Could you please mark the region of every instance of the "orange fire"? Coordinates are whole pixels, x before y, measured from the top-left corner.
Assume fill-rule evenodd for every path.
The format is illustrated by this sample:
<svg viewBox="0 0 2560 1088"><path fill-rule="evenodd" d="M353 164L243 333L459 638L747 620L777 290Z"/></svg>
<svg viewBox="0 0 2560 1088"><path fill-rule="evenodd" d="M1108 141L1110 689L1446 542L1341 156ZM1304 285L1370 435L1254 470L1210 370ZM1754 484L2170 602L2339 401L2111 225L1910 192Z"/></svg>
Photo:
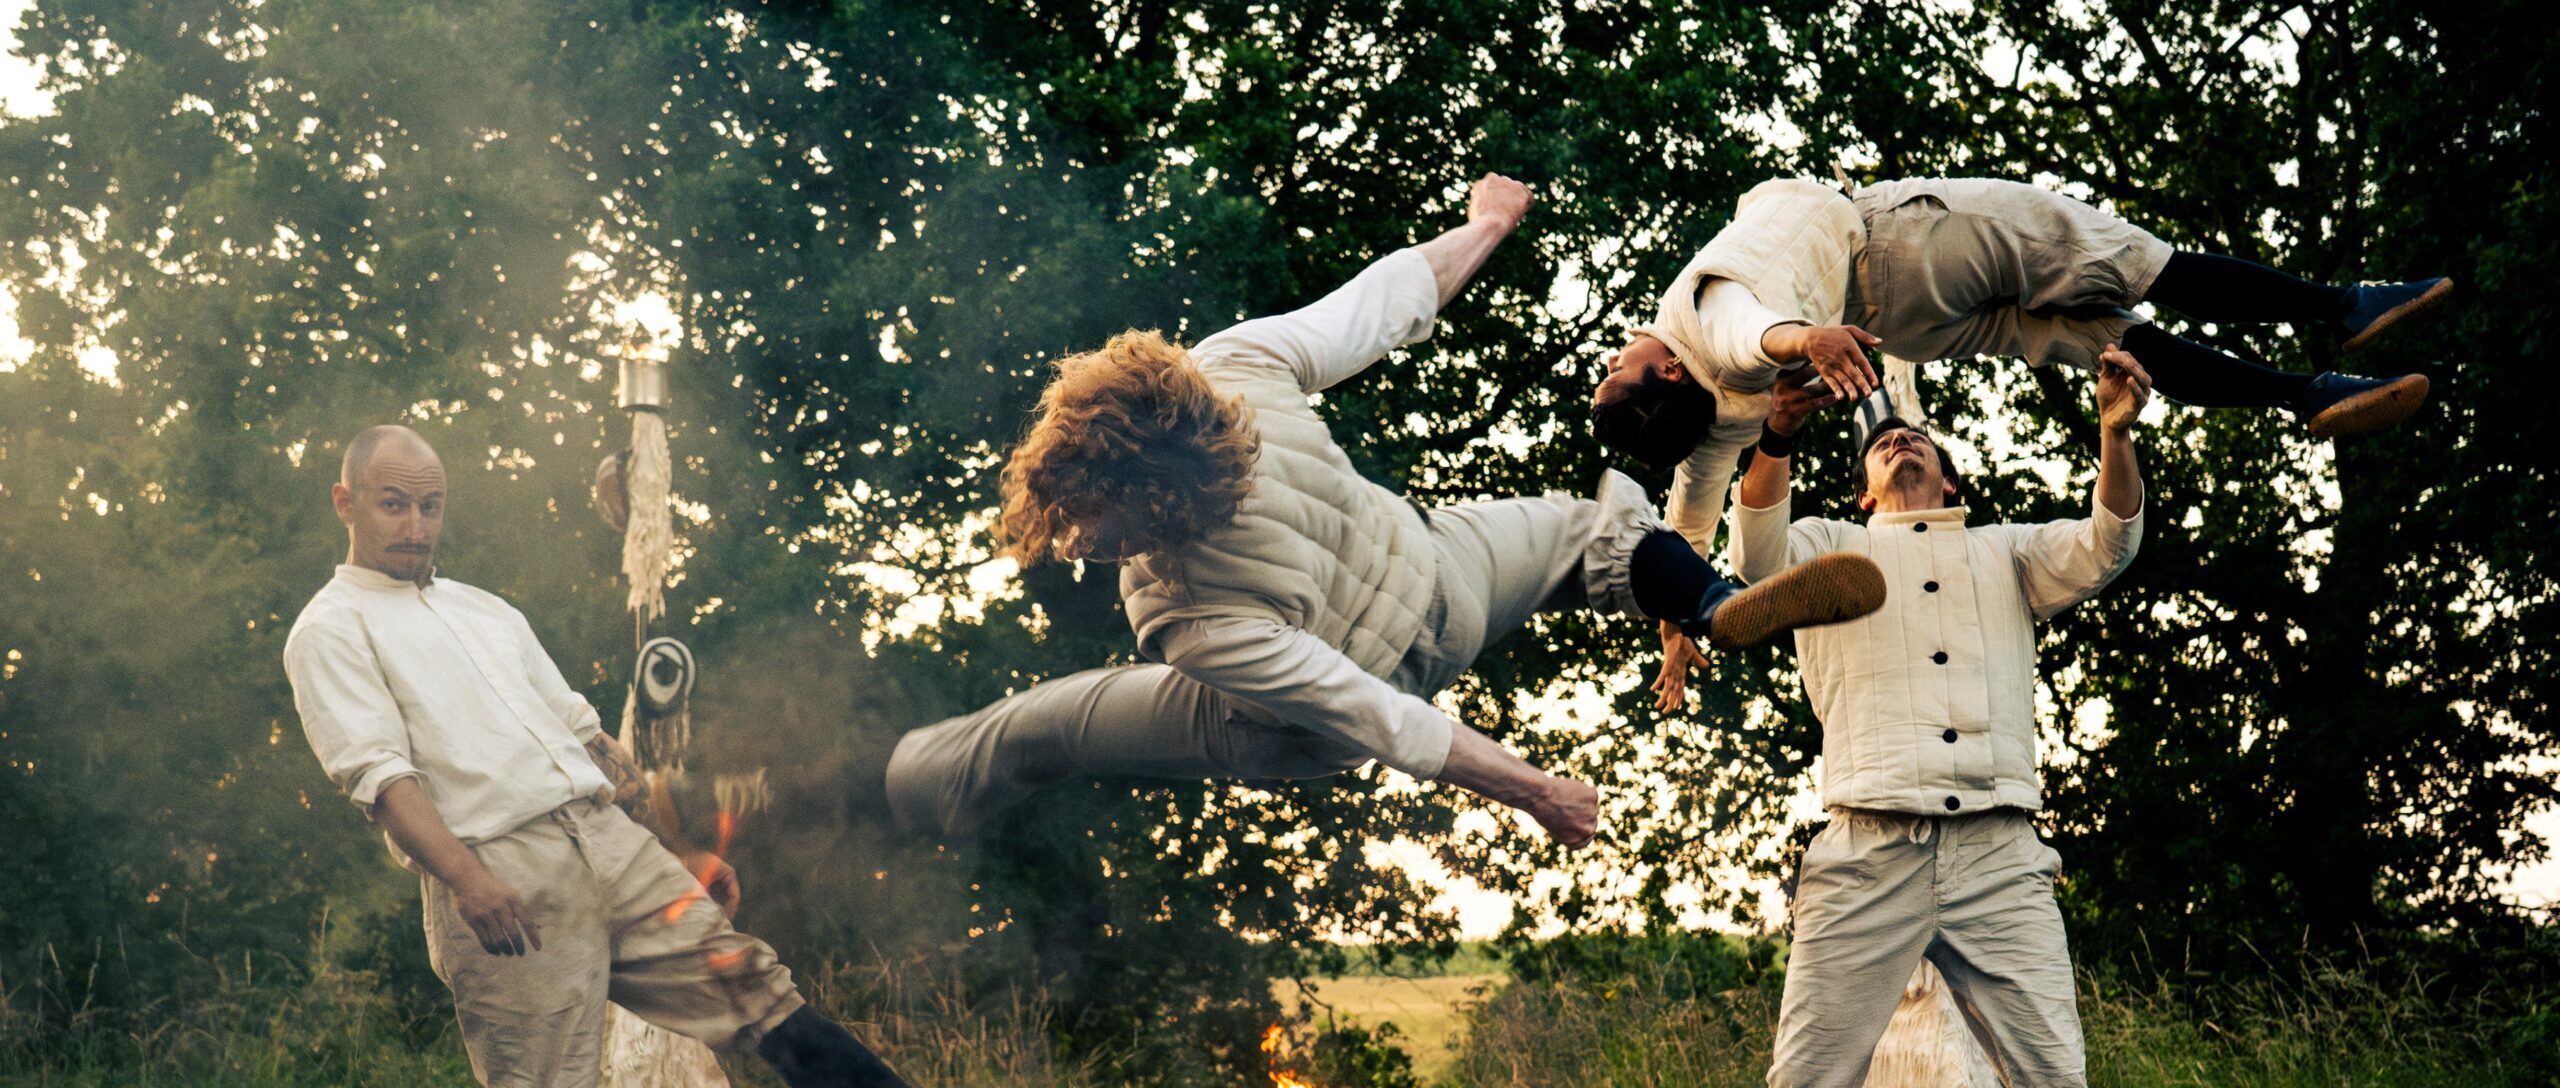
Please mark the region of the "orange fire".
<svg viewBox="0 0 2560 1088"><path fill-rule="evenodd" d="M1266 1056L1269 1074L1273 1088L1319 1088L1314 1083L1291 1071L1279 1068L1280 1057L1279 1052L1285 1040L1285 1031L1281 1025L1275 1024L1267 1028L1259 1047Z"/></svg>
<svg viewBox="0 0 2560 1088"><path fill-rule="evenodd" d="M723 810L717 814L715 848L710 858L705 860L700 872L694 873L694 885L687 893L669 905L662 913L662 924L673 924L693 902L706 896L707 885L717 871L717 859L726 857L737 827L738 817L734 812Z"/></svg>

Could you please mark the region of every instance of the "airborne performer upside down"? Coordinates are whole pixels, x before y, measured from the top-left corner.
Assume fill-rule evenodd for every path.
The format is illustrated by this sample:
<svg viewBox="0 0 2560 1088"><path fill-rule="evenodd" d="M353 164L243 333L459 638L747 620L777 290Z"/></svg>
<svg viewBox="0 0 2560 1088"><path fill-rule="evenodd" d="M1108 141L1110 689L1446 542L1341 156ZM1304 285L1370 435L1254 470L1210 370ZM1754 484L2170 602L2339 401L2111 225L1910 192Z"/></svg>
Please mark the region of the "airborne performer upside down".
<svg viewBox="0 0 2560 1088"><path fill-rule="evenodd" d="M1091 670L1036 685L979 711L907 733L887 766L888 799L902 823L960 830L1047 783L1075 776L1312 778L1376 760L1424 779L1447 782L1528 813L1564 845L1580 846L1596 832L1599 796L1591 785L1544 773L1428 702L1487 647L1540 611L1572 608L1658 617L1722 647L1755 643L1794 627L1855 618L1882 604L1882 577L1864 556L1822 557L1746 590L1718 580L1697 553L1663 524L1632 479L1609 472L1592 498L1558 494L1422 508L1358 475L1307 397L1351 377L1396 347L1417 341L1529 207L1525 185L1490 174L1472 188L1466 225L1377 261L1344 286L1302 310L1239 324L1184 351L1148 331L1118 335L1103 350L1065 359L1004 474L1001 535L1015 556L1119 562L1122 596L1146 664Z"/></svg>

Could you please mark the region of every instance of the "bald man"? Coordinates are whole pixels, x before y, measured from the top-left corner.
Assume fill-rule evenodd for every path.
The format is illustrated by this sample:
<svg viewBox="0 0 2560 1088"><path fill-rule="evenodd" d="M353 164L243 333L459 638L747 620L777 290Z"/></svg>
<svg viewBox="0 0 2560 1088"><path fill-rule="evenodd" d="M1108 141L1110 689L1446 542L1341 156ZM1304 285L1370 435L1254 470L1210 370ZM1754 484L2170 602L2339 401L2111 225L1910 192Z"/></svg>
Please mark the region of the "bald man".
<svg viewBox="0 0 2560 1088"><path fill-rule="evenodd" d="M518 611L491 593L435 576L434 557L446 514L446 475L437 454L412 430L385 425L351 440L331 499L350 541L346 561L298 616L284 654L306 736L330 778L383 829L396 861L421 875L431 964L451 990L475 1077L489 1086L593 1086L599 1081L605 1002L717 1048L758 1053L793 1086L901 1086L906 1083L842 1028L809 1008L769 946L730 927L737 882L724 862L698 851L684 861L612 803L641 802L648 784L584 698L569 686Z"/></svg>

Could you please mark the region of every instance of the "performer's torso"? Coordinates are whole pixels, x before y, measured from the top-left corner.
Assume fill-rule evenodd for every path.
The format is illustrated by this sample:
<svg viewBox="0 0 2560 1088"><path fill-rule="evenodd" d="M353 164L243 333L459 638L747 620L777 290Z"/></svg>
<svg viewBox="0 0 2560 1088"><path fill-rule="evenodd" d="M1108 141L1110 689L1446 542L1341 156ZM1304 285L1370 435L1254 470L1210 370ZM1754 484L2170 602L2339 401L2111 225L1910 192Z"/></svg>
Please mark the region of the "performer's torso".
<svg viewBox="0 0 2560 1088"><path fill-rule="evenodd" d="M533 669L550 667L517 611L492 593L440 578L425 588L363 568L341 565L338 575L303 609L294 629L322 623L359 628L372 647L372 666L396 703L409 742L409 757L448 828L466 844L490 839L580 797L610 797L610 787L563 719L573 709L537 690Z"/></svg>
<svg viewBox="0 0 2560 1088"><path fill-rule="evenodd" d="M1436 551L1420 513L1402 497L1358 474L1304 394L1286 374L1245 361L1203 358L1200 365L1220 391L1244 396L1261 444L1252 486L1233 519L1174 556L1145 556L1122 565L1122 592L1144 649L1150 627L1181 616L1247 613L1270 615L1319 636L1374 676L1389 676L1421 631L1436 577Z"/></svg>
<svg viewBox="0 0 2560 1088"><path fill-rule="evenodd" d="M1888 582L1885 606L1862 619L1796 631L1798 663L1824 733L1821 792L1825 806L1944 815L2002 807L2041 808L2035 729L2035 616L2022 589L2010 526L1967 527L1961 507L1933 511L1879 515L1868 524L1832 522L1832 545L1874 558Z"/></svg>

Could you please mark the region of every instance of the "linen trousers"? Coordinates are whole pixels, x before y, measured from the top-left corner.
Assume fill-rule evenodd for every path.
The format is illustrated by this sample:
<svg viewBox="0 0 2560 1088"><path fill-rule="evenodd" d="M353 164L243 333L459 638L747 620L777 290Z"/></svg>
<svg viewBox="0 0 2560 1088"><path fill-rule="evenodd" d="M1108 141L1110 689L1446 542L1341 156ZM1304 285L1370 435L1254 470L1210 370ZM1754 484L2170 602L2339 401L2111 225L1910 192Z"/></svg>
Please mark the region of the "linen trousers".
<svg viewBox="0 0 2560 1088"><path fill-rule="evenodd" d="M2022 357L2035 366L2059 363L2092 370L2103 348L2146 319L2133 311L2174 250L2162 239L2082 202L2029 184L1985 179L1907 179L1862 187L1853 199L1868 228L1868 242L1857 262L1844 319L1881 338L1883 352L1917 361L1993 355Z"/></svg>
<svg viewBox="0 0 2560 1088"><path fill-rule="evenodd" d="M1269 714L1160 664L1138 664L1089 670L1042 682L982 709L906 733L894 750L886 774L890 804L902 825L960 832L1045 785L1071 777L1298 779L1329 775L1368 762L1375 753L1318 727L1276 722ZM1648 533L1666 529L1635 481L1611 471L1591 499L1565 493L1448 505L1427 511L1440 572L1421 633L1387 680L1400 691L1427 698L1454 682L1486 646L1524 625L1536 612L1588 608L1606 613L1635 612L1629 569L1633 547Z"/></svg>
<svg viewBox="0 0 2560 1088"><path fill-rule="evenodd" d="M2029 814L2015 808L1940 817L1840 810L1804 853L1793 910L1793 932L1768 1084L1775 1088L1855 1088L1865 1083L1872 1056L1920 960L1937 966L1973 1034L2017 1088L2085 1086L2085 1055L2064 928L2052 889L2060 857L2035 834Z"/></svg>
<svg viewBox="0 0 2560 1088"><path fill-rule="evenodd" d="M719 1048L751 1050L764 1033L806 1004L770 945L736 931L680 861L619 808L589 799L575 801L471 848L483 865L522 896L544 946L519 957L487 952L458 912L452 891L438 879L423 877L425 926L432 967L453 993L457 1018L476 1079L492 1088L592 1088L601 1075L601 1044L608 1000L649 1022Z"/></svg>

